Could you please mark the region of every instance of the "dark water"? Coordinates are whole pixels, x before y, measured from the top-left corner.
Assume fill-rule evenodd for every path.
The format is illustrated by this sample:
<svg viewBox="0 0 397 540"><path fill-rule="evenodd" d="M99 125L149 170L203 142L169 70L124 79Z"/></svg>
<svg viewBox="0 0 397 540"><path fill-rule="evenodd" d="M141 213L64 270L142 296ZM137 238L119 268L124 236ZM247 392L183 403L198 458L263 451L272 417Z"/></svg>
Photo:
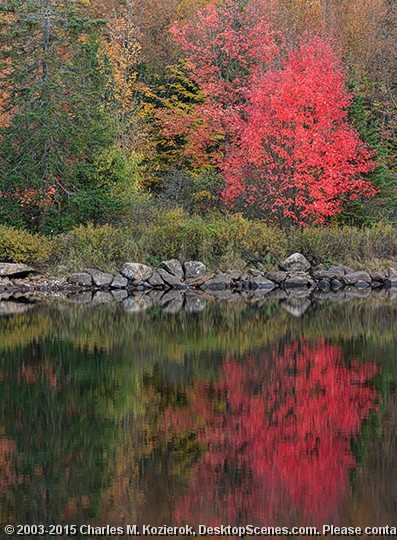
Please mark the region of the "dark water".
<svg viewBox="0 0 397 540"><path fill-rule="evenodd" d="M276 301L255 304L210 302L202 312L169 314L154 306L141 313L128 313L115 303L90 308L56 300L0 319L0 506L1 536L4 524L81 524L122 526L130 524L214 526L218 525L305 526L329 523L339 526L397 526L397 302L371 298L338 304L314 302L299 319Z"/></svg>

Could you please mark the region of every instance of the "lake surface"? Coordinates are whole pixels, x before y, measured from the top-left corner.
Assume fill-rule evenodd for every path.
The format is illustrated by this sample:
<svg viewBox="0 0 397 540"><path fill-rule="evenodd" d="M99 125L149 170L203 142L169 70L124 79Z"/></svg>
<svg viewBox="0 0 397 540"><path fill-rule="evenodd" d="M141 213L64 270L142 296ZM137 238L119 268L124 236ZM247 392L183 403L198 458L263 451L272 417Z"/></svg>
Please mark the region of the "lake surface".
<svg viewBox="0 0 397 540"><path fill-rule="evenodd" d="M328 522L337 526L397 526L397 300L372 298L341 303L312 302L299 318L289 304L272 301L222 303L215 301L172 314L155 305L133 314L117 303L88 307L63 300L51 300L0 318L0 522L6 524L145 525L197 525L320 526Z"/></svg>

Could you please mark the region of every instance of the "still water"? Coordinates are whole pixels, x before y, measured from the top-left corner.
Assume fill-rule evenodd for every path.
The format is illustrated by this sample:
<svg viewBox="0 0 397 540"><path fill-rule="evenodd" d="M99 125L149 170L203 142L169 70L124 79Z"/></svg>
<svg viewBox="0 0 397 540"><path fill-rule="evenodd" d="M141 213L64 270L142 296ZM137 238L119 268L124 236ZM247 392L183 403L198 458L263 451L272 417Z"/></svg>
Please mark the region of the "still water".
<svg viewBox="0 0 397 540"><path fill-rule="evenodd" d="M167 525L298 526L397 526L397 301L373 298L342 303L313 302L299 318L278 301L224 303L211 300L199 310L182 310L174 314L155 306L133 314L117 303L88 307L56 299L0 318L0 518L2 533L4 524L55 524L128 525ZM98 538L79 534L73 538Z"/></svg>

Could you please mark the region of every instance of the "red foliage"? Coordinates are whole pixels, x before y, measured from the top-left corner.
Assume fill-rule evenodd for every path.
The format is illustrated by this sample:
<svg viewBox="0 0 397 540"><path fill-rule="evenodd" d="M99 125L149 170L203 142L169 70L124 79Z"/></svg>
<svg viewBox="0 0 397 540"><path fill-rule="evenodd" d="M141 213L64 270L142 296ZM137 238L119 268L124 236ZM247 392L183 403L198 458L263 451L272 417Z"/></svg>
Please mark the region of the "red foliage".
<svg viewBox="0 0 397 540"><path fill-rule="evenodd" d="M242 209L252 206L261 218L277 217L280 221L320 222L339 211L342 197L373 196L376 190L361 177L375 168L371 154L347 120L347 109L353 97L346 92L346 79L342 66L330 45L319 38L304 38L293 52L289 50L267 20L264 0L247 0L245 8L236 0L227 0L219 6L211 5L199 12L198 21L182 27L176 25L172 30L176 40L186 53L191 77L198 84L207 100L193 107L189 116L173 111L160 112L166 138L183 134L187 141L185 152L202 164L209 156L223 173L227 184L224 197L231 207ZM207 155L214 147L214 139L219 143L212 156Z"/></svg>
<svg viewBox="0 0 397 540"><path fill-rule="evenodd" d="M193 430L205 450L201 458L193 468L191 480L185 496L179 501L174 518L179 522L206 523L210 525L248 523L285 524L299 516L308 521L335 518L349 492L349 470L357 465L351 449L351 439L357 435L364 420L372 409L376 409L377 392L368 384L378 370L374 364L361 365L356 360L348 366L343 365L341 349L323 342L312 345L298 342L286 347L282 354L275 353L256 361L248 358L243 364L233 360L225 361L218 381L212 385L195 383L188 394L188 406L181 410L169 409L165 411L165 423L168 434L180 435Z"/></svg>

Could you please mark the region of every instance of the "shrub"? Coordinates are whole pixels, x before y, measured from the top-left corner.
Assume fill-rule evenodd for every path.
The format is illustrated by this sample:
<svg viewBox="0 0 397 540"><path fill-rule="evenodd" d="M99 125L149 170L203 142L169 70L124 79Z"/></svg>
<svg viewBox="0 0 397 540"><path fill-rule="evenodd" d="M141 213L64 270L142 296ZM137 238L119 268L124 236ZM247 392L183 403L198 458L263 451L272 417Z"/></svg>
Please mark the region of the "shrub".
<svg viewBox="0 0 397 540"><path fill-rule="evenodd" d="M52 262L61 266L61 269L65 271L75 271L80 270L86 267L95 267L102 270L116 270L129 256L134 254L134 246L132 238L127 230L117 229L110 225L94 226L90 224L86 226L81 225L75 228L68 233L57 236L54 241L52 254L53 258Z"/></svg>
<svg viewBox="0 0 397 540"><path fill-rule="evenodd" d="M42 266L47 262L50 256L52 242L50 239L39 234L32 234L24 230L19 230L13 227L0 225L0 260L17 263L22 262L29 264Z"/></svg>

